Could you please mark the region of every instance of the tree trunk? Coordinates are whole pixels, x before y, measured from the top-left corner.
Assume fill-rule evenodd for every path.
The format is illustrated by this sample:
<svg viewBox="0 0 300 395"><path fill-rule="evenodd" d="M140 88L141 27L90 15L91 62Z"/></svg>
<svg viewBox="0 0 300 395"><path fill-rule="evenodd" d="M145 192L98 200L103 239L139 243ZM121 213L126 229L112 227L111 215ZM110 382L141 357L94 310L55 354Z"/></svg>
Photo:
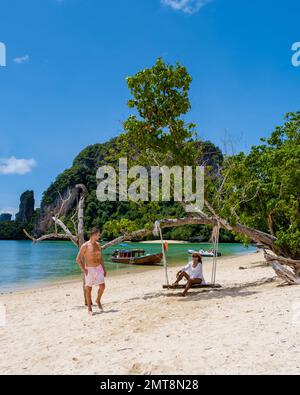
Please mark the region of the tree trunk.
<svg viewBox="0 0 300 395"><path fill-rule="evenodd" d="M59 219L59 213L55 216L52 217L52 219L56 225L58 225L64 232L64 234L53 233L51 234L45 235L37 239L32 236L24 229L23 231L26 236L34 242L39 242L45 240L54 239L58 239L71 240L79 249L83 245L85 241L84 236L84 212L85 200L87 193L87 189L83 184L79 184L75 186L80 192L79 202L78 204L77 211L78 221L77 234L73 235L69 228L64 224L62 220ZM84 300L86 306L87 304L85 284L85 278L83 275L83 288ZM62 199L62 206L65 202Z"/></svg>
<svg viewBox="0 0 300 395"><path fill-rule="evenodd" d="M246 236L251 240L256 242L262 244L272 251L276 250L274 243L277 239L273 236L257 230L253 229L241 224L237 224L232 226L224 220L222 220L222 224L220 221L220 226L224 229L228 230L229 226L233 232ZM189 217L178 219L164 219L159 221L161 229L168 228L179 227L187 225L203 225L218 226L218 220L209 216L202 214L196 217ZM143 229L141 230L132 232L119 237L105 244L102 248L105 249L121 243L125 241L129 241L133 239L141 238L153 234L153 229Z"/></svg>
<svg viewBox="0 0 300 395"><path fill-rule="evenodd" d="M85 242L84 233L84 216L85 200L87 193L88 192L86 187L82 184L79 184L75 187L81 191L78 206L78 227L77 231L79 247L80 249ZM83 293L85 306L87 306L86 286L85 285L85 276L83 273Z"/></svg>
<svg viewBox="0 0 300 395"><path fill-rule="evenodd" d="M85 241L84 236L84 216L85 200L87 193L88 192L86 187L83 184L79 184L75 187L80 190L81 190L80 197L78 205L78 230L77 230L79 245L79 249L83 245Z"/></svg>

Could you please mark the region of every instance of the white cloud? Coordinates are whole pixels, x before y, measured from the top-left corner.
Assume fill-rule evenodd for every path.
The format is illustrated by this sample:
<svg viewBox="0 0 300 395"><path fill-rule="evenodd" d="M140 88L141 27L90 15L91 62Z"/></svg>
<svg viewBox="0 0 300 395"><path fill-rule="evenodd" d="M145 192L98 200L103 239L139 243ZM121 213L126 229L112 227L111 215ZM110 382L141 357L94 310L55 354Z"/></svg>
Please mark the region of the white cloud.
<svg viewBox="0 0 300 395"><path fill-rule="evenodd" d="M13 215L14 216L19 210L17 208L11 207L6 207L1 209L0 210L0 215L5 213L6 214L8 213Z"/></svg>
<svg viewBox="0 0 300 395"><path fill-rule="evenodd" d="M20 64L25 63L23 62L28 62L30 59L29 55L23 55L25 56L18 57L17 56L14 60L15 63Z"/></svg>
<svg viewBox="0 0 300 395"><path fill-rule="evenodd" d="M181 11L187 14L193 14L197 12L203 7L209 3L214 0L161 0L162 4L163 4L170 7L174 10Z"/></svg>
<svg viewBox="0 0 300 395"><path fill-rule="evenodd" d="M35 167L37 163L34 159L18 159L14 157L9 157L11 158L6 158L0 159L0 175L12 175L14 174L19 175L23 175L31 172L34 167Z"/></svg>

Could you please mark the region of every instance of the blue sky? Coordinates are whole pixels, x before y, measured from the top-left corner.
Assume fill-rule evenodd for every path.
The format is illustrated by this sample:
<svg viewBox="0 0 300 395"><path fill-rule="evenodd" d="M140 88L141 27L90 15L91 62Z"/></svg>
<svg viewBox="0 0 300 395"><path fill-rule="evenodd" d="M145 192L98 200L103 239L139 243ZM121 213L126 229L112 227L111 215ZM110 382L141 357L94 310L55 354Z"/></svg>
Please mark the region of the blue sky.
<svg viewBox="0 0 300 395"><path fill-rule="evenodd" d="M143 68L151 66L160 55L168 62L179 61L186 65L193 78L191 94L192 110L187 119L197 123L199 135L223 147L224 141L232 141L236 150L246 150L262 136L268 135L276 125L282 123L285 112L299 110L300 68L291 66L292 44L300 40L300 4L298 0L275 1L267 0L109 0L0 0L0 42L5 43L7 50L7 67L0 67L0 211L15 210L18 206L19 195L26 189L34 189L38 205L42 193L59 173L70 166L74 157L87 145L104 141L119 134L122 128L122 122L129 114L126 104L129 96L124 78Z"/></svg>

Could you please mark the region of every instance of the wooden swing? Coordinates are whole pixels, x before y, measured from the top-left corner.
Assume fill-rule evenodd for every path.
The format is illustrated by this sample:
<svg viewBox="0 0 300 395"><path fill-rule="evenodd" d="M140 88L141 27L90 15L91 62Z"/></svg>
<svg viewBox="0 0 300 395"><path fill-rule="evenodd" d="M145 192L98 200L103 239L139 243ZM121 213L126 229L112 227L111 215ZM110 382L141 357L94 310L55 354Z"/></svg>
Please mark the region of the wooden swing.
<svg viewBox="0 0 300 395"><path fill-rule="evenodd" d="M212 242L214 246L214 250L215 254L214 253L212 268L211 283L207 284L196 284L192 285L191 289L219 289L223 287L216 283L217 268L218 260L218 254L217 254L219 247L220 226L219 222L213 229L212 236ZM166 284L163 285L163 289L184 289L186 285L179 285L175 287L170 285L168 273L168 267L166 255L166 246L164 242L162 232L159 221L155 221L155 229L154 231L155 235L160 237L163 257L163 263L164 267Z"/></svg>

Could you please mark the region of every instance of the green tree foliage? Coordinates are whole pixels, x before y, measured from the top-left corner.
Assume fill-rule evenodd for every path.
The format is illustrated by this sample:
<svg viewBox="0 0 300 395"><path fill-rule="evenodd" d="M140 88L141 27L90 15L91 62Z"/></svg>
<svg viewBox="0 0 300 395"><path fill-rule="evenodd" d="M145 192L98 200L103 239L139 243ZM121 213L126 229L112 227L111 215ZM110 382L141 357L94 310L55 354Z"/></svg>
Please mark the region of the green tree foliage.
<svg viewBox="0 0 300 395"><path fill-rule="evenodd" d="M277 245L279 254L300 259L300 125L300 112L288 114L284 125L276 128L269 139L263 139L261 145L253 147L248 155L242 153L227 159L223 174L226 180L220 196L216 192L214 201L215 205L222 216L228 219L233 223L237 221L249 226L272 234L278 238Z"/></svg>
<svg viewBox="0 0 300 395"><path fill-rule="evenodd" d="M22 230L22 225L19 223L15 221L5 221L0 223L0 239L3 240L16 240L23 239L24 237Z"/></svg>
<svg viewBox="0 0 300 395"><path fill-rule="evenodd" d="M164 203L150 202L135 203L131 202L98 202L96 195L96 172L99 166L108 164L117 167L119 157L127 157L129 166L141 164L146 166L160 164L193 165L205 163L210 171L216 172L223 160L222 152L210 142L203 142L196 139L195 124L185 124L183 117L190 110L190 103L188 95L192 79L185 68L179 64L168 66L160 58L152 68L146 69L127 79L127 83L132 96L128 103L129 107L135 110L136 114L131 116L124 124L124 134L104 144L97 144L86 148L75 159L72 167L61 174L43 195L42 209L57 199L58 191L63 194L66 189L80 183L87 185L89 193L86 200L85 219L85 227L86 231L92 227L97 226L104 230L103 237L110 239L123 233L149 226L157 219L182 217L186 215L181 205L173 202ZM188 231L179 231L169 234L170 238L183 236L184 240L190 237L198 237L199 227Z"/></svg>
<svg viewBox="0 0 300 395"><path fill-rule="evenodd" d="M176 66L166 64L162 59L158 59L155 65L151 68L146 69L127 79L128 87L131 93L132 97L128 102L129 107L135 110L138 113L129 117L124 124L125 136L123 134L122 145L127 153L135 149L134 159L141 158L145 164L149 159L154 166L152 155L148 154L154 154L157 159L169 165L173 164L180 165L183 163L186 165L195 163L195 157L196 153L192 146L196 136L195 125L191 123L185 124L183 117L190 109L190 103L188 95L192 79L185 67L177 63Z"/></svg>
<svg viewBox="0 0 300 395"><path fill-rule="evenodd" d="M113 220L106 222L103 228L103 231L102 236L107 239L113 239L118 237L118 236L127 232L132 232L139 229L139 226L137 222L130 220L126 218L122 218L121 220Z"/></svg>

